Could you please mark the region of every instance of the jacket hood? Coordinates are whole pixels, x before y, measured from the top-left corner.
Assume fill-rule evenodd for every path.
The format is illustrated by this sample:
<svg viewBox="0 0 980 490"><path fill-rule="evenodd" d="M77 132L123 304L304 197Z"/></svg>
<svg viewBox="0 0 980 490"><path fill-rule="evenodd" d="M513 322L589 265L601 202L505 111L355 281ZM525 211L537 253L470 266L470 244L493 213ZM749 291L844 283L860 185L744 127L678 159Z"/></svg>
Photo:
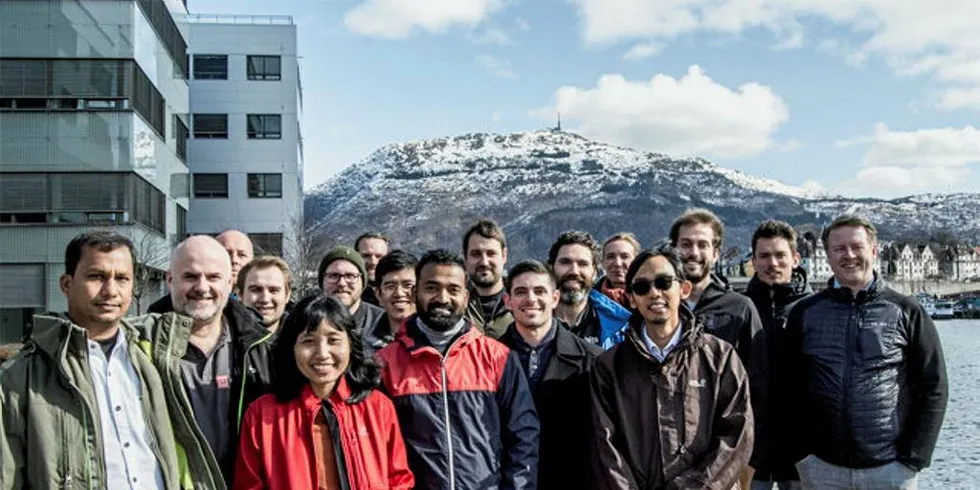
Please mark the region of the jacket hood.
<svg viewBox="0 0 980 490"><path fill-rule="evenodd" d="M792 272L791 281L786 284L770 285L765 283L758 279L758 274L753 275L747 286L746 293L752 296L757 295L768 295L769 291L774 291L775 296L786 298L790 301L813 293L812 287L809 283L806 270L801 267L796 267Z"/></svg>

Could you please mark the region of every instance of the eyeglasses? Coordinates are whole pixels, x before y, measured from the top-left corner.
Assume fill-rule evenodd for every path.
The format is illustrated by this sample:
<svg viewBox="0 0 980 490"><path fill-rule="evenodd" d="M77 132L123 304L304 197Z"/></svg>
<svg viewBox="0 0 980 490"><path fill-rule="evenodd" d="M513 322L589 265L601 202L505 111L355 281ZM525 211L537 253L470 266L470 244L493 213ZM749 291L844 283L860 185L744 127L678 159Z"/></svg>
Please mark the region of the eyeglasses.
<svg viewBox="0 0 980 490"><path fill-rule="evenodd" d="M680 281L680 279L676 277L668 275L661 275L653 278L652 280L640 278L633 281L630 288L633 293L642 296L648 294L652 288L662 291L666 291L670 289L675 281Z"/></svg>
<svg viewBox="0 0 980 490"><path fill-rule="evenodd" d="M357 273L347 273L343 274L337 273L328 273L324 276L329 282L334 283L339 283L342 279L349 283L354 282L360 279L361 274Z"/></svg>
<svg viewBox="0 0 980 490"><path fill-rule="evenodd" d="M399 290L403 290L410 293L414 290L415 286L415 282L404 282L398 283L390 282L388 283L384 283L381 287L382 292L390 295Z"/></svg>

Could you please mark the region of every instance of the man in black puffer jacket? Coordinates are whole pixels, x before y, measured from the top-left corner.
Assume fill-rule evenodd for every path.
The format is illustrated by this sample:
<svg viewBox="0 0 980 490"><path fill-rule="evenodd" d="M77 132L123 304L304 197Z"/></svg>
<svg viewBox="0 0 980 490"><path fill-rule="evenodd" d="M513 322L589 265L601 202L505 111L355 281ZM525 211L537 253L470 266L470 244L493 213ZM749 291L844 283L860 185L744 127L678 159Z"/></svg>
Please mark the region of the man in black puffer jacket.
<svg viewBox="0 0 980 490"><path fill-rule="evenodd" d="M759 314L763 327L770 360L778 356L778 338L782 335L789 312L798 301L813 294L805 270L799 267L800 256L796 248L796 233L787 222L768 220L759 225L752 237L752 263L756 273L749 282L745 295L751 299ZM796 490L801 487L793 461L786 458L783 448L788 444L777 434L772 434L769 451L757 464L752 483L752 490L771 490L774 485L780 490ZM787 418L791 424L798 416L785 408L786 397L777 397L775 390L769 390L772 395L768 398L769 406L765 412L769 418L768 426L773 427L787 422L776 422L781 418ZM772 370L768 373L770 386L780 384L773 378L782 375L781 371Z"/></svg>
<svg viewBox="0 0 980 490"><path fill-rule="evenodd" d="M947 380L942 350L935 326L916 300L889 289L873 270L877 248L875 227L863 217L847 215L838 218L823 232L823 240L834 275L825 291L800 301L791 311L780 351L787 375L777 392L793 402L791 412L798 415L795 421L783 425L783 433L796 444L787 451L799 461L796 465L804 488L849 488L902 489L916 487L917 472L929 466L945 412L947 397Z"/></svg>

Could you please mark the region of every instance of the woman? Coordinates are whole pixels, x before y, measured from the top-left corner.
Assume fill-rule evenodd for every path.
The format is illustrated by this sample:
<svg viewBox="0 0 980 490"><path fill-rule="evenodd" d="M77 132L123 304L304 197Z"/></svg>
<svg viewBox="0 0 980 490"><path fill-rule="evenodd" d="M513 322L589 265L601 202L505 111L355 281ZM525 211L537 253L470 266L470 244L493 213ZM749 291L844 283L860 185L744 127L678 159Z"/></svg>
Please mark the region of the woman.
<svg viewBox="0 0 980 490"><path fill-rule="evenodd" d="M333 298L315 295L298 303L281 328L273 353L273 392L258 399L249 407L243 420L233 489L302 489L343 490L410 489L414 484L414 477L408 468L404 444L392 402L375 389L380 383L380 369L374 361L365 357L360 332L346 307Z"/></svg>

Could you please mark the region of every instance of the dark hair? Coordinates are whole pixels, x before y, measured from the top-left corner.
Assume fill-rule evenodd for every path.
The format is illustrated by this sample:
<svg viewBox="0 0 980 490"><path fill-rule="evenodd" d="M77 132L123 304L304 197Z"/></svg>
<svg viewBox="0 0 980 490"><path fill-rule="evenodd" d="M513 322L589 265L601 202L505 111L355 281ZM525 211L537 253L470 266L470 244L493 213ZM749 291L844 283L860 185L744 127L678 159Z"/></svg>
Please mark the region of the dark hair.
<svg viewBox="0 0 980 490"><path fill-rule="evenodd" d="M566 231L559 236L557 240L553 243L549 251L548 264L553 267L557 259L558 253L563 246L570 245L581 245L590 250L593 262L593 267L599 267L601 249L596 241L589 233L581 231Z"/></svg>
<svg viewBox="0 0 980 490"><path fill-rule="evenodd" d="M465 264L462 258L458 255L445 249L436 249L426 252L421 258L416 266L416 274L417 278L421 278L421 272L425 266L432 264L437 265L443 265L456 266L463 270L465 275Z"/></svg>
<svg viewBox="0 0 980 490"><path fill-rule="evenodd" d="M687 210L674 221L670 229L670 245L676 247L679 238L680 228L693 225L702 224L706 224L710 225L714 233L714 248L720 248L724 237L724 225L715 213L707 209L701 208L692 208Z"/></svg>
<svg viewBox="0 0 980 490"><path fill-rule="evenodd" d="M657 248L643 250L634 260L631 264L626 275L626 291L632 293L632 282L639 270L645 262L654 257L663 257L674 269L676 277L683 281L688 280L683 267L683 262L679 253L672 245L666 243L655 247Z"/></svg>
<svg viewBox="0 0 980 490"><path fill-rule="evenodd" d="M403 250L398 249L390 252L380 259L376 267L375 278L375 286L380 287L381 282L383 277L387 274L405 269L410 269L414 270L419 261L415 256Z"/></svg>
<svg viewBox="0 0 980 490"><path fill-rule="evenodd" d="M136 258L135 245L131 239L110 230L99 230L79 234L70 241L65 250L65 275L74 276L75 271L82 257L85 248L90 247L102 252L110 252L122 247L128 247L135 271L136 265Z"/></svg>
<svg viewBox="0 0 980 490"><path fill-rule="evenodd" d="M334 298L321 295L314 295L301 300L291 311L280 328L272 353L272 366L273 384L271 390L280 402L287 402L299 396L303 388L310 381L298 370L293 349L300 334L315 331L323 321L327 321L340 330L347 334L350 346L350 357L348 367L344 375L351 391L347 403L357 403L365 399L373 389L379 387L381 382L379 365L365 354L361 330L346 307Z"/></svg>
<svg viewBox="0 0 980 490"><path fill-rule="evenodd" d="M506 292L510 293L512 288L512 281L520 275L528 273L541 274L546 275L553 287L557 287L557 279L552 269L546 265L536 260L524 260L510 268L505 279Z"/></svg>
<svg viewBox="0 0 980 490"><path fill-rule="evenodd" d="M379 232L365 232L356 238L354 245L354 249L360 253L359 246L361 242L366 239L376 239L383 240L386 244L390 244L389 238L385 235Z"/></svg>
<svg viewBox="0 0 980 490"><path fill-rule="evenodd" d="M753 255L756 249L758 239L767 239L782 238L788 241L791 251L795 253L797 249L797 236L795 230L789 224L784 221L776 220L766 220L759 225L753 234L751 244Z"/></svg>
<svg viewBox="0 0 980 490"><path fill-rule="evenodd" d="M821 238L825 250L829 250L829 236L832 231L838 228L845 227L861 227L865 229L871 243L874 244L877 242L877 231L873 224L866 218L860 215L844 214L835 218L830 225L825 228L822 233Z"/></svg>
<svg viewBox="0 0 980 490"><path fill-rule="evenodd" d="M468 242L474 233L486 239L493 239L499 242L502 249L506 249L506 237L501 227L495 221L487 219L481 219L472 225L466 232L463 237L462 249L465 256L468 252Z"/></svg>

